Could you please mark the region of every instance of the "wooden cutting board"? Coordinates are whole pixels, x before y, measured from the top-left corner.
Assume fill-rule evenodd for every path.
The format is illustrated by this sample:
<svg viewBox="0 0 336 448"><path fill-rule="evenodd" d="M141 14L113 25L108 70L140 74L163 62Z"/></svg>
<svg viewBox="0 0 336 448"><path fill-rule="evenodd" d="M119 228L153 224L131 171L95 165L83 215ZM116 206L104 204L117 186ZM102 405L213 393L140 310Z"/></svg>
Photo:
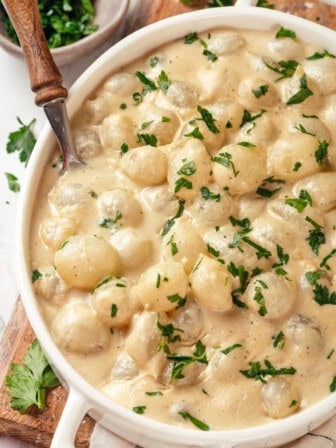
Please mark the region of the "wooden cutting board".
<svg viewBox="0 0 336 448"><path fill-rule="evenodd" d="M35 336L24 312L22 302L18 300L10 321L5 331L0 347L0 434L10 436L39 447L46 448L50 447L51 439L57 425L65 403L67 395L66 391L60 386L50 391L47 397L47 406L43 412L34 412L23 415L11 409L9 404L10 400L4 385L5 378L10 368L11 361L21 362L27 348ZM186 6L178 0L140 0L141 7L137 13L128 18L125 24L125 34L143 26L166 17L178 14L198 8L202 8L207 2L206 0L194 1L195 7ZM302 16L336 30L336 9L319 3L315 0L269 0L269 3L274 4L276 9ZM79 428L76 439L76 448L89 448L90 438L96 422L87 415L83 420Z"/></svg>

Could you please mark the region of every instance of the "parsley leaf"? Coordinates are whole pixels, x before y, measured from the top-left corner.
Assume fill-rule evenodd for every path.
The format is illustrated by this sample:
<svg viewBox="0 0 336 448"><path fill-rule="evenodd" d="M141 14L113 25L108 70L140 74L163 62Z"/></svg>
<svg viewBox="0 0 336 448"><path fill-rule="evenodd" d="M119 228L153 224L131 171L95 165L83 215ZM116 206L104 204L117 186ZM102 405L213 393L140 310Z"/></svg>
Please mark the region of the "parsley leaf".
<svg viewBox="0 0 336 448"><path fill-rule="evenodd" d="M111 310L110 315L112 318L116 317L118 309L117 305L113 303L111 306Z"/></svg>
<svg viewBox="0 0 336 448"><path fill-rule="evenodd" d="M201 140L201 141L204 140L204 136L203 135L199 129L199 127L195 127L190 133L186 134L183 135L186 137L192 137Z"/></svg>
<svg viewBox="0 0 336 448"><path fill-rule="evenodd" d="M307 280L311 285L315 285L319 279L320 279L323 274L323 272L321 271L309 271L305 273L305 277Z"/></svg>
<svg viewBox="0 0 336 448"><path fill-rule="evenodd" d="M156 84L145 75L146 74L139 71L138 70L135 74L142 83L144 86L143 90L143 94L145 95L150 92L153 91L157 90L157 88Z"/></svg>
<svg viewBox="0 0 336 448"><path fill-rule="evenodd" d="M146 407L147 406L137 406L133 407L132 411L133 409L133 413L134 412L141 415L145 413Z"/></svg>
<svg viewBox="0 0 336 448"><path fill-rule="evenodd" d="M318 147L316 151L315 152L315 158L318 164L321 165L323 164L325 160L328 156L328 150L329 144L328 142L324 140L325 141L320 142Z"/></svg>
<svg viewBox="0 0 336 448"><path fill-rule="evenodd" d="M184 378L183 369L188 365L194 362L200 362L198 363L209 364L206 355L206 348L199 339L196 344L196 349L192 356L180 354L167 354L167 358L174 361L173 366L171 377L171 381Z"/></svg>
<svg viewBox="0 0 336 448"><path fill-rule="evenodd" d="M289 198L285 200L285 204L295 208L299 213L302 213L305 208L309 205L312 206L312 199L309 193L305 190L301 190L299 194L299 198Z"/></svg>
<svg viewBox="0 0 336 448"><path fill-rule="evenodd" d="M9 134L7 143L6 148L7 153L19 152L19 160L27 166L30 157L35 145L36 141L35 137L31 130L32 125L37 121L34 119L27 125L24 124L19 117L16 118L21 126L17 131L14 131Z"/></svg>
<svg viewBox="0 0 336 448"><path fill-rule="evenodd" d="M313 291L314 295L313 299L321 306L329 304L334 305L336 305L336 292L332 292L330 295L327 286L316 283L314 288Z"/></svg>
<svg viewBox="0 0 336 448"><path fill-rule="evenodd" d="M227 168L232 168L232 170L235 178L239 173L240 172L236 170L235 167L234 163L232 161L232 156L230 153L226 152L222 153L219 153L219 155L212 158L213 161L222 165Z"/></svg>
<svg viewBox="0 0 336 448"><path fill-rule="evenodd" d="M113 228L118 221L122 218L122 214L121 213L118 209L114 218L106 217L104 217L98 221L98 224L100 227L109 229Z"/></svg>
<svg viewBox="0 0 336 448"><path fill-rule="evenodd" d="M182 175L189 176L193 175L196 171L196 166L194 161L190 161L183 164L181 168L177 171L177 174Z"/></svg>
<svg viewBox="0 0 336 448"><path fill-rule="evenodd" d="M290 374L292 375L296 373L296 369L292 367L286 368L280 368L278 369L273 366L269 360L264 360L265 368L261 368L261 364L259 361L253 362L249 362L250 368L247 370L239 370L245 377L261 381L263 383L267 383L265 376L287 375Z"/></svg>
<svg viewBox="0 0 336 448"><path fill-rule="evenodd" d="M228 354L237 348L243 347L242 346L242 345L238 343L236 343L224 349L220 350L223 354L227 355Z"/></svg>
<svg viewBox="0 0 336 448"><path fill-rule="evenodd" d="M155 67L159 62L159 57L157 56L155 56L151 58L150 59L149 63L151 67Z"/></svg>
<svg viewBox="0 0 336 448"><path fill-rule="evenodd" d="M199 39L198 33L196 32L192 32L190 33L184 37L184 43L189 45L193 43L194 42Z"/></svg>
<svg viewBox="0 0 336 448"><path fill-rule="evenodd" d="M11 173L5 173L5 175L7 179L8 187L11 191L16 193L19 192L20 192L21 187L17 177Z"/></svg>
<svg viewBox="0 0 336 448"><path fill-rule="evenodd" d="M138 133L137 134L137 142L140 143L154 147L158 146L157 145L157 139L156 135L152 134L144 133L146 134Z"/></svg>
<svg viewBox="0 0 336 448"><path fill-rule="evenodd" d="M276 36L276 39L280 38L287 37L294 39L296 38L296 33L293 31L289 29L287 29L283 27L281 27L277 32L275 38Z"/></svg>
<svg viewBox="0 0 336 448"><path fill-rule="evenodd" d="M283 348L285 343L285 336L282 330L278 334L272 337L273 341L273 347L278 348Z"/></svg>
<svg viewBox="0 0 336 448"><path fill-rule="evenodd" d="M177 179L177 180L175 183L174 193L176 193L180 191L183 188L190 189L188 190L192 189L192 182L187 179L182 177L182 178Z"/></svg>
<svg viewBox="0 0 336 448"><path fill-rule="evenodd" d="M165 236L170 230L175 223L175 220L182 216L184 210L185 200L181 199L179 201L179 205L178 210L174 216L172 218L168 219L163 228L161 234L163 236Z"/></svg>
<svg viewBox="0 0 336 448"><path fill-rule="evenodd" d="M336 56L325 49L322 53L320 52L316 52L312 55L306 58L308 60L315 60L325 58L325 57L336 58Z"/></svg>
<svg viewBox="0 0 336 448"><path fill-rule="evenodd" d="M306 100L309 96L313 95L313 92L308 88L306 75L305 74L301 76L300 81L300 87L299 91L289 98L287 102L287 105L299 104Z"/></svg>
<svg viewBox="0 0 336 448"><path fill-rule="evenodd" d="M242 142L238 142L237 145L250 148L254 148L258 147L256 145L246 141L240 141Z"/></svg>
<svg viewBox="0 0 336 448"><path fill-rule="evenodd" d="M58 386L60 384L56 376L49 365L48 361L43 353L39 343L35 338L24 357L22 364L12 363L11 368L11 373L6 376L6 384L8 392L11 397L10 406L21 413L26 412L32 405L36 405L41 411L45 406L45 389Z"/></svg>
<svg viewBox="0 0 336 448"><path fill-rule="evenodd" d="M184 412L179 412L179 416L180 414L185 420L189 420L192 424L198 428L203 431L209 431L210 429L209 425L208 425L205 423L192 416L192 415L187 412L186 412L182 411Z"/></svg>
<svg viewBox="0 0 336 448"><path fill-rule="evenodd" d="M215 62L218 58L216 54L207 49L204 49L203 51L203 55L207 56L207 59L212 62Z"/></svg>
<svg viewBox="0 0 336 448"><path fill-rule="evenodd" d="M286 60L278 61L280 62L274 64L269 63L264 60L263 59L263 63L267 66L266 67L275 72L281 75L280 77L275 80L275 82L277 82L283 79L288 77L292 77L298 65L298 62L294 60L290 60L284 61Z"/></svg>
<svg viewBox="0 0 336 448"><path fill-rule="evenodd" d="M261 7L270 9L274 9L274 4L268 3L268 0L258 0L256 4L257 7Z"/></svg>
<svg viewBox="0 0 336 448"><path fill-rule="evenodd" d="M263 96L267 93L269 89L269 85L265 84L267 85L261 85L258 87L254 89L252 89L252 92L257 99L258 99L262 96Z"/></svg>
<svg viewBox="0 0 336 448"><path fill-rule="evenodd" d="M221 198L221 197L220 193L214 193L210 191L208 187L204 186L200 189L202 197L205 200L212 200L216 202L220 202Z"/></svg>
<svg viewBox="0 0 336 448"><path fill-rule="evenodd" d="M31 275L32 283L33 283L38 280L38 279L42 277L42 275L40 271L36 269L32 271L32 277Z"/></svg>
<svg viewBox="0 0 336 448"><path fill-rule="evenodd" d="M215 120L210 112L206 109L198 105L197 108L197 109L201 116L201 120L204 121L204 122L209 130L213 133L218 134L216 133L220 133L220 131L215 124Z"/></svg>
<svg viewBox="0 0 336 448"><path fill-rule="evenodd" d="M319 247L326 242L325 236L323 232L321 230L323 227L317 223L312 219L308 216L306 216L305 219L308 223L309 222L313 227L314 228L309 230L309 234L306 240L312 249L315 255L319 255Z"/></svg>
<svg viewBox="0 0 336 448"><path fill-rule="evenodd" d="M244 109L242 120L240 127L242 127L247 123L253 123L259 118L266 112L264 109L261 109L260 112L254 115L251 114L248 110Z"/></svg>
<svg viewBox="0 0 336 448"><path fill-rule="evenodd" d="M177 293L169 296L167 296L167 298L170 302L175 303L177 302L177 307L175 308L179 308L183 306L184 306L187 300L187 296L183 297L182 297Z"/></svg>
<svg viewBox="0 0 336 448"><path fill-rule="evenodd" d="M158 85L159 89L163 91L166 94L171 84L171 82L169 79L167 74L163 71L162 70L158 78Z"/></svg>
<svg viewBox="0 0 336 448"><path fill-rule="evenodd" d="M260 306L258 313L261 315L259 316L264 316L267 314L267 310L266 306L265 299L262 293L262 289L268 289L268 287L264 282L260 282L261 286L256 286L255 289L255 294L253 298L253 300L257 302Z"/></svg>
<svg viewBox="0 0 336 448"><path fill-rule="evenodd" d="M330 392L332 392L332 393L336 391L336 376L334 376L332 381L330 385L329 386Z"/></svg>
<svg viewBox="0 0 336 448"><path fill-rule="evenodd" d="M316 136L316 134L314 134L306 130L304 126L301 124L297 124L299 125L295 125L295 129L299 130L302 133L313 136Z"/></svg>
<svg viewBox="0 0 336 448"><path fill-rule="evenodd" d="M331 270L331 268L327 263L327 261L335 255L336 255L336 250L335 248L331 250L331 251L328 255L323 258L320 264L321 269L323 267L324 267L328 270Z"/></svg>

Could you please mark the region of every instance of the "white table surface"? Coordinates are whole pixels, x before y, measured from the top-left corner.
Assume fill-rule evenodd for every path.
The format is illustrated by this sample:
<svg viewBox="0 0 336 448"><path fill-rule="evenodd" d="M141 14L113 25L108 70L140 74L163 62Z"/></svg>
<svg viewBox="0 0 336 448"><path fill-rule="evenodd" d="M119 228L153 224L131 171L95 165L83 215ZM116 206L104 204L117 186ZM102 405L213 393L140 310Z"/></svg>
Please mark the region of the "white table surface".
<svg viewBox="0 0 336 448"><path fill-rule="evenodd" d="M35 106L33 95L30 90L28 74L23 60L10 55L0 48L0 98L1 103L0 110L0 280L0 340L6 323L8 322L18 295L18 291L16 279L15 256L15 223L19 193L13 193L8 189L7 180L4 173L9 172L18 177L21 185L25 182L25 169L24 164L20 163L17 153L7 154L6 145L9 133L18 129L19 125L16 119L17 115L27 125L32 119L37 118L33 130L35 135L38 136L46 122L43 110ZM122 32L121 26L114 38L107 42L99 50L72 64L61 68L65 86L69 87L88 66L102 53L109 48ZM0 435L0 448L26 448L28 445ZM139 0L131 0L128 15L135 14L139 5Z"/></svg>

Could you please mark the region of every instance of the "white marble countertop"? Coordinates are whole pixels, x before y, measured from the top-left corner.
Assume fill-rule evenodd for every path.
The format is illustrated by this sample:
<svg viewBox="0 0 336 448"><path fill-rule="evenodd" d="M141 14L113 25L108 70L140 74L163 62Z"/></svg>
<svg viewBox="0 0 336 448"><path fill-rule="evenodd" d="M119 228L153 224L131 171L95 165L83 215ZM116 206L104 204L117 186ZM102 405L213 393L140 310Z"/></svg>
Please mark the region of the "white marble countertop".
<svg viewBox="0 0 336 448"><path fill-rule="evenodd" d="M38 136L46 122L43 110L35 106L34 97L30 90L29 80L25 64L23 60L10 55L0 48L0 81L1 91L0 124L0 279L0 339L12 312L19 293L16 280L15 255L15 223L19 193L14 193L9 190L4 172L9 172L18 177L21 185L25 182L25 169L24 164L20 163L17 153L7 154L6 145L9 133L18 129L19 125L15 117L19 117L27 125L34 117L36 122L33 128L34 134ZM70 65L60 68L64 79L64 85L69 88L82 72L122 34L122 26L114 37L96 51L82 59ZM28 445L0 435L0 448L21 448L28 447ZM136 13L136 9L139 4L139 0L131 0L128 16Z"/></svg>

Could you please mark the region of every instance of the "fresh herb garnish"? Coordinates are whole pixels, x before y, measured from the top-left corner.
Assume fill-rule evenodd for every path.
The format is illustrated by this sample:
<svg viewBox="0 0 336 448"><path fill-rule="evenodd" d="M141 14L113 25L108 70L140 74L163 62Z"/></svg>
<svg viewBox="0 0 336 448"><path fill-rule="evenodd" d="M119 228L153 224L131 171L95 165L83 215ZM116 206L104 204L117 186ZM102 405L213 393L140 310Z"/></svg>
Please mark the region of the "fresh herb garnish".
<svg viewBox="0 0 336 448"><path fill-rule="evenodd" d="M151 80L145 75L146 74L139 71L138 70L135 74L142 83L144 86L143 90L143 94L145 95L150 92L153 91L157 90L157 87L154 81Z"/></svg>
<svg viewBox="0 0 336 448"><path fill-rule="evenodd" d="M189 45L198 40L199 38L198 33L196 32L192 32L188 34L184 37L184 43Z"/></svg>
<svg viewBox="0 0 336 448"><path fill-rule="evenodd" d="M309 193L305 190L301 190L298 198L287 198L284 203L294 208L300 213L302 213L308 205L312 206L312 199Z"/></svg>
<svg viewBox="0 0 336 448"><path fill-rule="evenodd" d="M50 48L54 48L71 44L93 33L98 29L98 25L94 24L95 9L91 0L84 0L72 2L69 0L46 0L37 2L40 12L43 29ZM14 43L18 44L18 40L12 24L3 7L1 7L1 12L4 18L5 23L8 35Z"/></svg>
<svg viewBox="0 0 336 448"><path fill-rule="evenodd" d="M172 234L168 242L166 242L168 243L166 244L171 246L171 252L172 256L174 256L178 253L178 249L176 243L174 241L175 234Z"/></svg>
<svg viewBox="0 0 336 448"><path fill-rule="evenodd" d="M194 161L190 161L185 163L184 163L181 168L177 171L177 174L182 175L189 176L193 175L196 171L196 166Z"/></svg>
<svg viewBox="0 0 336 448"><path fill-rule="evenodd" d="M179 178L175 183L174 193L175 193L179 192L182 188L189 189L189 190L192 189L192 182L185 178Z"/></svg>
<svg viewBox="0 0 336 448"><path fill-rule="evenodd" d="M330 391L331 393L332 391L332 393L336 391L336 376L334 376L332 381L329 387Z"/></svg>
<svg viewBox="0 0 336 448"><path fill-rule="evenodd" d="M267 313L267 308L265 303L265 299L263 293L262 294L262 289L268 289L267 283L266 285L265 283L259 281L261 286L256 286L255 289L255 294L253 298L253 300L257 302L260 306L258 312L260 315L261 316L265 316Z"/></svg>
<svg viewBox="0 0 336 448"><path fill-rule="evenodd" d="M252 92L257 99L258 99L262 96L266 95L269 89L269 85L265 84L266 85L261 85L254 89L252 89Z"/></svg>
<svg viewBox="0 0 336 448"><path fill-rule="evenodd" d="M178 210L174 216L172 218L168 219L163 228L161 234L163 236L165 236L170 230L175 223L175 220L180 217L183 213L184 210L185 200L181 199L179 201L179 205Z"/></svg>
<svg viewBox="0 0 336 448"><path fill-rule="evenodd" d="M206 355L206 348L199 339L194 347L196 347L195 351L192 356L179 354L175 353L176 354L167 354L167 358L174 361L173 366L171 377L171 381L184 378L183 369L188 365L194 362L200 362L198 363L209 364Z"/></svg>
<svg viewBox="0 0 336 448"><path fill-rule="evenodd" d="M120 211L118 209L115 216L115 218L104 217L98 221L98 224L100 227L109 229L113 228L118 221L122 218L122 215Z"/></svg>
<svg viewBox="0 0 336 448"><path fill-rule="evenodd" d="M309 271L305 273L305 277L307 280L311 285L315 285L320 278L322 277L323 273L322 271Z"/></svg>
<svg viewBox="0 0 336 448"><path fill-rule="evenodd" d="M320 264L321 269L323 267L324 267L328 270L331 270L331 268L327 263L329 259L336 255L336 248L332 249L330 253L323 258Z"/></svg>
<svg viewBox="0 0 336 448"><path fill-rule="evenodd" d="M162 92L166 94L171 84L171 81L170 81L166 72L162 71L161 72L158 78L158 87Z"/></svg>
<svg viewBox="0 0 336 448"><path fill-rule="evenodd" d="M329 144L328 142L324 140L325 141L320 142L318 147L316 151L315 152L315 158L318 164L321 165L325 162L325 160L328 156L328 150Z"/></svg>
<svg viewBox="0 0 336 448"><path fill-rule="evenodd" d="M222 165L227 168L232 168L232 170L235 178L239 173L240 172L236 170L235 167L234 163L232 161L232 156L230 153L226 152L222 153L219 153L219 155L212 158L213 161Z"/></svg>
<svg viewBox="0 0 336 448"><path fill-rule="evenodd" d="M8 140L6 146L6 150L8 154L16 152L20 153L19 154L19 160L27 166L29 160L32 152L34 148L36 140L31 128L36 121L34 118L28 125L24 124L18 116L17 119L21 127L16 131L11 132L8 136Z"/></svg>
<svg viewBox="0 0 336 448"><path fill-rule="evenodd" d="M164 394L160 391L149 391L144 393L147 395L150 396L161 396Z"/></svg>
<svg viewBox="0 0 336 448"><path fill-rule="evenodd" d="M334 305L336 305L336 292L333 292L330 294L328 289L327 286L316 283L314 288L313 291L314 295L313 299L321 306L329 304Z"/></svg>
<svg viewBox="0 0 336 448"><path fill-rule="evenodd" d="M219 257L220 253L220 251L215 248L208 243L207 245L207 249L209 253L210 254L214 256L215 257Z"/></svg>
<svg viewBox="0 0 336 448"><path fill-rule="evenodd" d="M213 133L218 134L216 133L220 133L220 131L215 124L215 120L209 110L206 109L201 107L199 104L197 107L197 109L201 116L201 120L204 121L204 122L209 130Z"/></svg>
<svg viewBox="0 0 336 448"><path fill-rule="evenodd" d="M148 145L154 147L158 146L157 145L157 139L156 135L152 134L144 133L146 134L138 133L137 134L137 142L139 143L143 143L144 145Z"/></svg>
<svg viewBox="0 0 336 448"><path fill-rule="evenodd" d="M210 429L209 425L199 420L187 412L179 412L179 416L180 414L185 420L189 420L192 424L198 428L203 431L209 431Z"/></svg>
<svg viewBox="0 0 336 448"><path fill-rule="evenodd" d="M170 323L166 324L162 324L159 320L159 317L157 321L157 326L161 332L162 338L166 338L166 340L162 339L158 346L157 351L161 351L162 348L165 353L170 354L170 350L168 345L166 344L169 343L174 343L181 340L181 339L180 335L174 333L178 332L182 332L183 334L183 330L178 328L174 327L174 325Z"/></svg>
<svg viewBox="0 0 336 448"><path fill-rule="evenodd" d="M333 355L335 351L334 349L331 349L326 358L327 359L331 359L331 358Z"/></svg>
<svg viewBox="0 0 336 448"><path fill-rule="evenodd" d="M221 198L220 193L214 193L210 191L208 187L204 186L200 189L202 197L205 200L212 200L216 202L220 202Z"/></svg>
<svg viewBox="0 0 336 448"><path fill-rule="evenodd" d="M220 350L223 354L227 355L228 354L237 348L243 347L242 346L242 345L238 343L236 343L224 349Z"/></svg>
<svg viewBox="0 0 336 448"><path fill-rule="evenodd" d="M309 234L306 240L312 249L315 255L319 255L319 247L326 242L325 236L323 232L320 230L324 227L317 223L311 218L308 216L306 216L305 219L308 223L309 222L313 227L314 228L309 230Z"/></svg>
<svg viewBox="0 0 336 448"><path fill-rule="evenodd" d="M279 257L279 262L273 264L272 267L276 269L275 271L277 275L285 275L288 273L281 267L287 264L289 260L289 255L285 253L284 253L283 249L280 245L276 244L278 259Z"/></svg>
<svg viewBox="0 0 336 448"><path fill-rule="evenodd" d="M294 60L289 60L285 61L285 60L280 61L277 63L271 64L267 62L263 59L263 63L267 66L266 67L275 72L281 75L280 77L275 80L275 82L277 82L283 79L288 77L292 77L298 65L298 62Z"/></svg>
<svg viewBox="0 0 336 448"><path fill-rule="evenodd" d="M254 148L258 147L256 145L246 141L240 141L242 142L238 142L237 145L245 147Z"/></svg>
<svg viewBox="0 0 336 448"><path fill-rule="evenodd" d="M276 39L280 38L287 37L294 39L296 38L296 33L293 31L289 29L287 29L283 27L281 27L277 32L275 38L276 36Z"/></svg>
<svg viewBox="0 0 336 448"><path fill-rule="evenodd" d="M215 62L218 58L216 54L206 48L204 49L202 54L208 57L207 58L207 59L212 62Z"/></svg>
<svg viewBox="0 0 336 448"><path fill-rule="evenodd" d="M172 121L171 120L171 118L166 116L162 116L162 120L160 120L164 123Z"/></svg>
<svg viewBox="0 0 336 448"><path fill-rule="evenodd" d="M150 59L149 63L151 67L155 67L159 62L159 57L157 56L155 56L151 58Z"/></svg>
<svg viewBox="0 0 336 448"><path fill-rule="evenodd" d="M120 148L120 151L121 155L122 155L128 152L129 148L129 146L125 143L123 143Z"/></svg>
<svg viewBox="0 0 336 448"><path fill-rule="evenodd" d="M260 112L254 115L250 114L252 113L245 109L244 110L242 120L240 127L242 127L247 123L253 123L254 125L255 120L256 120L262 116L266 111L263 109L260 110Z"/></svg>
<svg viewBox="0 0 336 448"><path fill-rule="evenodd" d="M269 258L272 254L270 251L258 244L252 240L248 237L243 235L242 240L245 242L256 250L256 255L258 259L263 258Z"/></svg>
<svg viewBox="0 0 336 448"><path fill-rule="evenodd" d="M167 298L170 302L175 303L177 303L177 307L175 308L179 308L185 305L187 300L187 296L183 297L182 298L178 293L171 295L167 296Z"/></svg>
<svg viewBox="0 0 336 448"><path fill-rule="evenodd" d="M5 175L7 179L8 187L11 191L17 193L18 191L19 193L21 188L17 177L11 173L6 172Z"/></svg>
<svg viewBox="0 0 336 448"><path fill-rule="evenodd" d="M325 58L325 57L336 58L336 56L325 49L322 53L320 52L316 52L312 55L306 58L308 60L315 60Z"/></svg>
<svg viewBox="0 0 336 448"><path fill-rule="evenodd" d="M38 341L35 339L29 347L23 359L23 364L11 363L11 374L7 375L5 381L8 392L11 397L10 406L21 413L26 412L31 406L36 405L41 410L45 408L45 399L46 389L55 387L60 384L56 376L50 366L46 358Z"/></svg>
<svg viewBox="0 0 336 448"><path fill-rule="evenodd" d="M133 410L132 408L133 412L134 412L141 415L144 414L145 410L146 410L146 406L135 406L134 408L133 406Z"/></svg>
<svg viewBox="0 0 336 448"><path fill-rule="evenodd" d="M265 378L266 376L287 375L292 375L296 373L296 369L292 367L286 368L280 368L278 369L273 366L269 360L264 360L265 368L261 368L261 364L259 361L253 362L249 362L250 368L247 370L239 370L245 377L261 381L263 383L267 382Z"/></svg>
<svg viewBox="0 0 336 448"><path fill-rule="evenodd" d="M281 330L278 334L272 337L273 341L273 347L278 348L283 348L285 343L285 336L283 332Z"/></svg>
<svg viewBox="0 0 336 448"><path fill-rule="evenodd" d="M306 130L304 126L301 124L297 124L299 125L295 125L295 129L299 130L301 133L313 136L316 136L316 134L314 134Z"/></svg>
<svg viewBox="0 0 336 448"><path fill-rule="evenodd" d="M108 276L104 278L99 282L98 282L96 286L92 289L91 294L92 294L99 288L110 281L113 278L110 276Z"/></svg>
<svg viewBox="0 0 336 448"><path fill-rule="evenodd" d="M32 272L32 277L31 275L32 283L33 283L38 280L38 279L42 277L42 275L40 271L36 269L35 268Z"/></svg>
<svg viewBox="0 0 336 448"><path fill-rule="evenodd" d="M296 162L294 165L293 171L297 172L302 167L302 163L300 162Z"/></svg>
<svg viewBox="0 0 336 448"><path fill-rule="evenodd" d="M284 184L285 182L286 181L279 179L275 179L272 175L271 177L264 179L260 187L256 190L256 194L260 196L269 198L271 197L281 189L281 187L276 187L278 188L272 189L266 188L267 184L270 183Z"/></svg>
<svg viewBox="0 0 336 448"><path fill-rule="evenodd" d="M300 79L300 87L299 91L289 98L286 104L289 105L297 104L301 103L306 100L309 96L313 95L313 91L308 88L306 75L304 74L303 74Z"/></svg>
<svg viewBox="0 0 336 448"><path fill-rule="evenodd" d="M111 306L111 310L110 315L112 318L116 317L118 309L117 305L113 303Z"/></svg>
<svg viewBox="0 0 336 448"><path fill-rule="evenodd" d="M256 6L259 7L267 8L270 9L274 9L274 4L269 3L268 0L257 0Z"/></svg>
<svg viewBox="0 0 336 448"><path fill-rule="evenodd" d="M190 133L184 134L185 137L192 137L201 140L201 141L204 140L204 137L202 133L200 132L199 127L195 127Z"/></svg>

